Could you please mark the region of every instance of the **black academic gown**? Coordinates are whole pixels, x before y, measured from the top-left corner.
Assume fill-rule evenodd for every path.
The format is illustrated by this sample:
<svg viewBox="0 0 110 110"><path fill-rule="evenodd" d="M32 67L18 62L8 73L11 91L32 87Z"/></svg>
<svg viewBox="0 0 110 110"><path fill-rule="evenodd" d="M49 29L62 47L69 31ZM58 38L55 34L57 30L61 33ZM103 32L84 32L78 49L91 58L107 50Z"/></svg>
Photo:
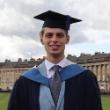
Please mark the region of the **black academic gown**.
<svg viewBox="0 0 110 110"><path fill-rule="evenodd" d="M66 80L65 81L65 86L64 103L64 110L102 110L101 103L99 87L98 86L95 75L92 72L88 70L84 71L83 70L84 74L79 74ZM8 107L8 110L40 110L39 105L39 91L40 83L35 82L26 78L22 76L16 81L16 82L13 90L11 95ZM45 98L44 100L46 100Z"/></svg>

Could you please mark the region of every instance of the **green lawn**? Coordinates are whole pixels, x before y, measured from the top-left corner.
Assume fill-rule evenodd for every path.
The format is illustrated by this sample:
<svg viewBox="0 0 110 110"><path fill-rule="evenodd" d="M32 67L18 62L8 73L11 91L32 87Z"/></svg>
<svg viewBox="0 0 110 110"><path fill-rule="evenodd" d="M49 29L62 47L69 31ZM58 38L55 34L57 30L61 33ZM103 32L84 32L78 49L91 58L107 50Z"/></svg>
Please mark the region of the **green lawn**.
<svg viewBox="0 0 110 110"><path fill-rule="evenodd" d="M0 93L0 110L6 110L9 97L10 94L8 93ZM110 110L110 96L102 96L102 102L103 110Z"/></svg>
<svg viewBox="0 0 110 110"><path fill-rule="evenodd" d="M7 110L7 105L9 97L9 93L0 93L0 110Z"/></svg>
<svg viewBox="0 0 110 110"><path fill-rule="evenodd" d="M110 95L108 96L104 96L100 97L102 98L102 104L103 110L110 110Z"/></svg>

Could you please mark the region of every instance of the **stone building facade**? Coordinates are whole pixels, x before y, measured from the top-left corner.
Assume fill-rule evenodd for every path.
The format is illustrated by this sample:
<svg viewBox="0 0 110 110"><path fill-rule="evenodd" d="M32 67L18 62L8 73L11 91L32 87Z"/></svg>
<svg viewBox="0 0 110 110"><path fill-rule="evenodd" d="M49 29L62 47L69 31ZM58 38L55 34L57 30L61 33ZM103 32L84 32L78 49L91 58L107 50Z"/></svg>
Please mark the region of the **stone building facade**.
<svg viewBox="0 0 110 110"><path fill-rule="evenodd" d="M12 90L13 86L15 82L24 71L26 71L31 68L38 65L42 62L43 59L37 59L37 62L36 60L31 58L29 61L25 60L26 61L22 61L22 59L18 59L18 61L16 62L12 62L8 60L4 61L6 62L0 63L0 90L4 91L8 90Z"/></svg>
<svg viewBox="0 0 110 110"><path fill-rule="evenodd" d="M1 68L0 71L0 89L5 90L11 90L13 86L13 85L17 79L21 74L22 72L28 70L26 69L30 69L25 67L26 68L13 68L7 67L5 68Z"/></svg>
<svg viewBox="0 0 110 110"><path fill-rule="evenodd" d="M95 53L95 54L91 56L92 55L83 54L77 59L77 63L83 66L84 67L88 68L90 70L96 75L99 85L100 89L102 93L110 93L110 54L100 53Z"/></svg>
<svg viewBox="0 0 110 110"><path fill-rule="evenodd" d="M90 63L82 64L82 66L86 67L92 71L93 71L93 72L96 76L99 83L99 86L101 90L101 92L106 93L110 93L110 61L108 62L103 62L97 63L99 62L94 63Z"/></svg>
<svg viewBox="0 0 110 110"><path fill-rule="evenodd" d="M86 54L82 54L78 57L70 55L69 54L67 58L74 62L79 64L91 70L96 75L99 85L101 92L106 93L110 93L110 54L102 53L95 53L94 55ZM16 62L12 62L8 60L7 60L4 62L0 63L0 89L3 90L11 90L15 82L20 75L25 71L31 68L36 65L37 66L45 59L40 59L34 60L36 59L31 59L28 61L26 60L22 61L22 59L18 59L18 61Z"/></svg>

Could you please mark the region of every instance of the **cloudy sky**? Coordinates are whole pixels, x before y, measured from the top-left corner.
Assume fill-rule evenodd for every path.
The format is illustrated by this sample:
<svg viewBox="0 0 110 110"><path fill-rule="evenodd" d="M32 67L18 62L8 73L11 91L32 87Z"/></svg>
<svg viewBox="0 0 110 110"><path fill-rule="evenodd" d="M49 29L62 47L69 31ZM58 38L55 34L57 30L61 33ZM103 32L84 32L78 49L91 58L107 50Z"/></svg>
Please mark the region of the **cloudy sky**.
<svg viewBox="0 0 110 110"><path fill-rule="evenodd" d="M70 33L71 39L70 43L67 45L66 50L66 54L78 55L81 53L89 53L94 54L94 52L102 52L109 53L110 51L110 8L109 3L110 5L110 0L64 0L13 0L0 0L0 61L4 61L5 59L16 60L19 58L24 58L22 59L28 58L28 59L32 57L35 58L41 57L45 55L45 51L39 41L39 32L41 28L43 22L38 20L33 19L33 16L39 14L48 10L52 10L57 11L63 14L68 14L74 17L80 18L84 21L76 24L72 24L71 27Z"/></svg>

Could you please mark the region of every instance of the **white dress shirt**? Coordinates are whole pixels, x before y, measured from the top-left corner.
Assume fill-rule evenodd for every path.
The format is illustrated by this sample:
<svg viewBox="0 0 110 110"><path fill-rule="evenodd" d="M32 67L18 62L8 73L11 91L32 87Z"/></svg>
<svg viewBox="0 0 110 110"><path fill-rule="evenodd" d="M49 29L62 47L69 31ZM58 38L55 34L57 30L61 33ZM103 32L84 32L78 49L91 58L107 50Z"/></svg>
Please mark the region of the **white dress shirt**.
<svg viewBox="0 0 110 110"><path fill-rule="evenodd" d="M47 77L50 78L54 75L54 71L51 69L54 65L58 65L62 68L66 66L67 66L68 62L71 62L65 58L61 60L58 64L54 64L48 60L46 58L45 61L45 65L47 70L46 74L47 72Z"/></svg>

